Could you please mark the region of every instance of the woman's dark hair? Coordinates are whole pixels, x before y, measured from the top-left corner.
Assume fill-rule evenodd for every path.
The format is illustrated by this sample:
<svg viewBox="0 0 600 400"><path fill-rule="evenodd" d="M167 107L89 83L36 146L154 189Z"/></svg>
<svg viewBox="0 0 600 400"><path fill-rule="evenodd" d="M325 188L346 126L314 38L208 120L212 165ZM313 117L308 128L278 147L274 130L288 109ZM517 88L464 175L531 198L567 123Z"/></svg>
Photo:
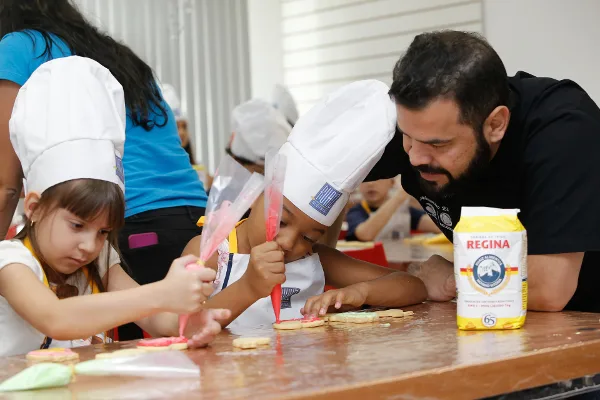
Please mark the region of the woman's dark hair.
<svg viewBox="0 0 600 400"><path fill-rule="evenodd" d="M41 57L52 58L51 50L54 39L51 33L64 41L74 55L90 58L107 68L123 87L126 104L135 125L141 125L146 131L156 126L165 126L168 120L167 110L161 103L162 97L151 68L146 64L129 48L101 32L84 18L77 8L68 0L0 0L0 34L2 38L9 33L27 30L40 31L45 41L45 50ZM160 118L150 118L150 114L158 114ZM30 35L31 39L35 40L34 36Z"/></svg>
<svg viewBox="0 0 600 400"><path fill-rule="evenodd" d="M43 219L59 208L65 209L85 221L90 221L107 211L108 224L111 229L107 239L110 245L118 252L118 234L124 223L125 202L123 192L115 183L93 179L77 179L58 184L44 191L41 196L36 211L39 211ZM49 282L59 285L65 285L65 278L46 263L38 243L36 233L39 223L34 225L28 220L24 228L16 235L15 239L23 240L28 237L33 247L34 254L38 259ZM102 293L106 291L99 273L99 266L97 258L87 266L90 278ZM108 269L110 252L107 252L105 261ZM76 274L84 274L80 269Z"/></svg>
<svg viewBox="0 0 600 400"><path fill-rule="evenodd" d="M474 33L455 31L439 31L417 35L404 54L396 64L393 73L393 81L389 93L396 103L409 109L420 110L436 99L443 98L454 100L459 107L461 123L470 125L477 131L495 107L502 105L510 107L509 101L510 93L507 75L504 65L499 56L484 38Z"/></svg>

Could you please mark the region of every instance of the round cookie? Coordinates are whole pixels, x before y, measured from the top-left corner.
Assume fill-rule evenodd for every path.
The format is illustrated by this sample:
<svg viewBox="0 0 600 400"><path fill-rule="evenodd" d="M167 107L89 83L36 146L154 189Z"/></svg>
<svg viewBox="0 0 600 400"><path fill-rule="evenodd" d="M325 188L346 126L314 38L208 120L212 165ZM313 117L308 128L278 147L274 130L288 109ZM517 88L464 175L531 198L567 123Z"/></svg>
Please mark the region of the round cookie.
<svg viewBox="0 0 600 400"><path fill-rule="evenodd" d="M113 358L133 356L147 353L148 352L146 348L136 348L134 349L122 349L114 351L115 352L97 354L95 357L97 359L108 359Z"/></svg>
<svg viewBox="0 0 600 400"><path fill-rule="evenodd" d="M233 347L244 349L253 349L261 346L270 345L270 338L262 337L240 337L242 338L237 338L233 340Z"/></svg>
<svg viewBox="0 0 600 400"><path fill-rule="evenodd" d="M78 353L74 352L70 349L66 348L51 348L47 349L43 349L31 351L26 355L27 360L35 362L55 362L76 361L80 359Z"/></svg>
<svg viewBox="0 0 600 400"><path fill-rule="evenodd" d="M153 347L149 346L137 346L137 349L139 349L143 350L147 352L153 352L168 351L172 349L168 346Z"/></svg>
<svg viewBox="0 0 600 400"><path fill-rule="evenodd" d="M185 343L174 343L169 346L169 349L174 350L186 350L188 349L188 345L187 342Z"/></svg>
<svg viewBox="0 0 600 400"><path fill-rule="evenodd" d="M277 323L273 323L273 328L280 330L292 330L301 329L302 325L301 320L287 320Z"/></svg>
<svg viewBox="0 0 600 400"><path fill-rule="evenodd" d="M388 309L390 310L376 311L377 316L381 318L386 317L399 318L403 317L405 313L402 310L398 309Z"/></svg>
<svg viewBox="0 0 600 400"><path fill-rule="evenodd" d="M311 319L304 319L300 321L302 326L302 328L311 328L325 325L325 321L321 319L317 318L313 318Z"/></svg>

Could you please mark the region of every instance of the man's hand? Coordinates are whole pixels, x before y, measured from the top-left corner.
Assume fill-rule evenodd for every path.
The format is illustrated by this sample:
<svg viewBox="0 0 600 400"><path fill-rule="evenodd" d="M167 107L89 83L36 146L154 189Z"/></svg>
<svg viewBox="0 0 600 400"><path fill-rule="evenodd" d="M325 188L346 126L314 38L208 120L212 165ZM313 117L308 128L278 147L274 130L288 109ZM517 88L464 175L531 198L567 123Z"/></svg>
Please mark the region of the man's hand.
<svg viewBox="0 0 600 400"><path fill-rule="evenodd" d="M409 265L407 272L421 279L425 285L428 296L428 300L437 301L448 301L452 299L456 296L456 284L454 276L454 270L453 263L438 255L434 255L426 261L422 263L413 263Z"/></svg>

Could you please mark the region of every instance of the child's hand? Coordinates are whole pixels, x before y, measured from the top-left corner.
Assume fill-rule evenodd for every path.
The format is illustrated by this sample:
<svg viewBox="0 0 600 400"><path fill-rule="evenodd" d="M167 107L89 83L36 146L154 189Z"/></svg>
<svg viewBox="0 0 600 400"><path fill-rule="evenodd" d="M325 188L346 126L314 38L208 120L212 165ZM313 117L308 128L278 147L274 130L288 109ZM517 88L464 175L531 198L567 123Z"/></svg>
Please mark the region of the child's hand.
<svg viewBox="0 0 600 400"><path fill-rule="evenodd" d="M320 295L309 298L301 312L304 316L321 316L326 314L330 306L334 306L336 310L339 309L344 305L349 305L354 307L358 307L364 304L366 301L368 293L368 289L364 283L358 283L342 289L330 290Z"/></svg>
<svg viewBox="0 0 600 400"><path fill-rule="evenodd" d="M186 329L185 336L189 337L188 344L189 347L194 348L204 347L214 340L216 336L221 330L221 325L218 321L226 319L230 317L230 311L223 309L206 309L190 316Z"/></svg>
<svg viewBox="0 0 600 400"><path fill-rule="evenodd" d="M162 298L164 302L163 310L179 314L190 314L198 312L202 309L202 304L214 290L212 283L216 276L216 272L209 268L203 268L191 270L185 269L186 265L197 262L198 258L192 255L189 255L184 257L174 260L166 277L160 283L163 289Z"/></svg>
<svg viewBox="0 0 600 400"><path fill-rule="evenodd" d="M250 291L254 294L257 299L269 296L274 286L285 282L285 274L284 253L275 242L266 242L258 246L252 248L248 267L242 279Z"/></svg>

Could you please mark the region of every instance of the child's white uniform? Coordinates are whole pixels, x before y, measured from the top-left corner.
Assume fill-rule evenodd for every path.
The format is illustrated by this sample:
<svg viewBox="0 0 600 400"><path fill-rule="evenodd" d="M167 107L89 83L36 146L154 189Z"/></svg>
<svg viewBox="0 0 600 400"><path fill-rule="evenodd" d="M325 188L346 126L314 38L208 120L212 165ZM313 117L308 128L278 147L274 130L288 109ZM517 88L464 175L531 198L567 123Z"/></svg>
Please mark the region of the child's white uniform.
<svg viewBox="0 0 600 400"><path fill-rule="evenodd" d="M40 348L44 340L45 336L17 314L4 297L0 296L0 356L6 356L23 354ZM23 264L30 268L42 283L44 282L44 275L41 265L33 255L20 240L6 240L0 242L0 270L10 264ZM93 293L85 277L81 272L68 278L66 283L77 287L80 295L87 295ZM75 347L90 344L91 338L67 341L52 340L50 347ZM107 271L106 257L109 246L107 242L99 257L99 276L104 276ZM108 266L112 266L120 263L119 255L111 247Z"/></svg>
<svg viewBox="0 0 600 400"><path fill-rule="evenodd" d="M324 273L318 254L313 255L285 265L286 282L282 286L282 295L280 319L283 320L303 317L299 311L304 307L306 300L310 297L322 294L324 289L325 281ZM218 265L217 276L215 280L215 290L211 297L215 295L241 278L247 270L250 254L237 254L237 239L234 232L218 248ZM262 325L270 325L276 321L270 296L257 301L247 309L230 324L228 328L255 327Z"/></svg>

